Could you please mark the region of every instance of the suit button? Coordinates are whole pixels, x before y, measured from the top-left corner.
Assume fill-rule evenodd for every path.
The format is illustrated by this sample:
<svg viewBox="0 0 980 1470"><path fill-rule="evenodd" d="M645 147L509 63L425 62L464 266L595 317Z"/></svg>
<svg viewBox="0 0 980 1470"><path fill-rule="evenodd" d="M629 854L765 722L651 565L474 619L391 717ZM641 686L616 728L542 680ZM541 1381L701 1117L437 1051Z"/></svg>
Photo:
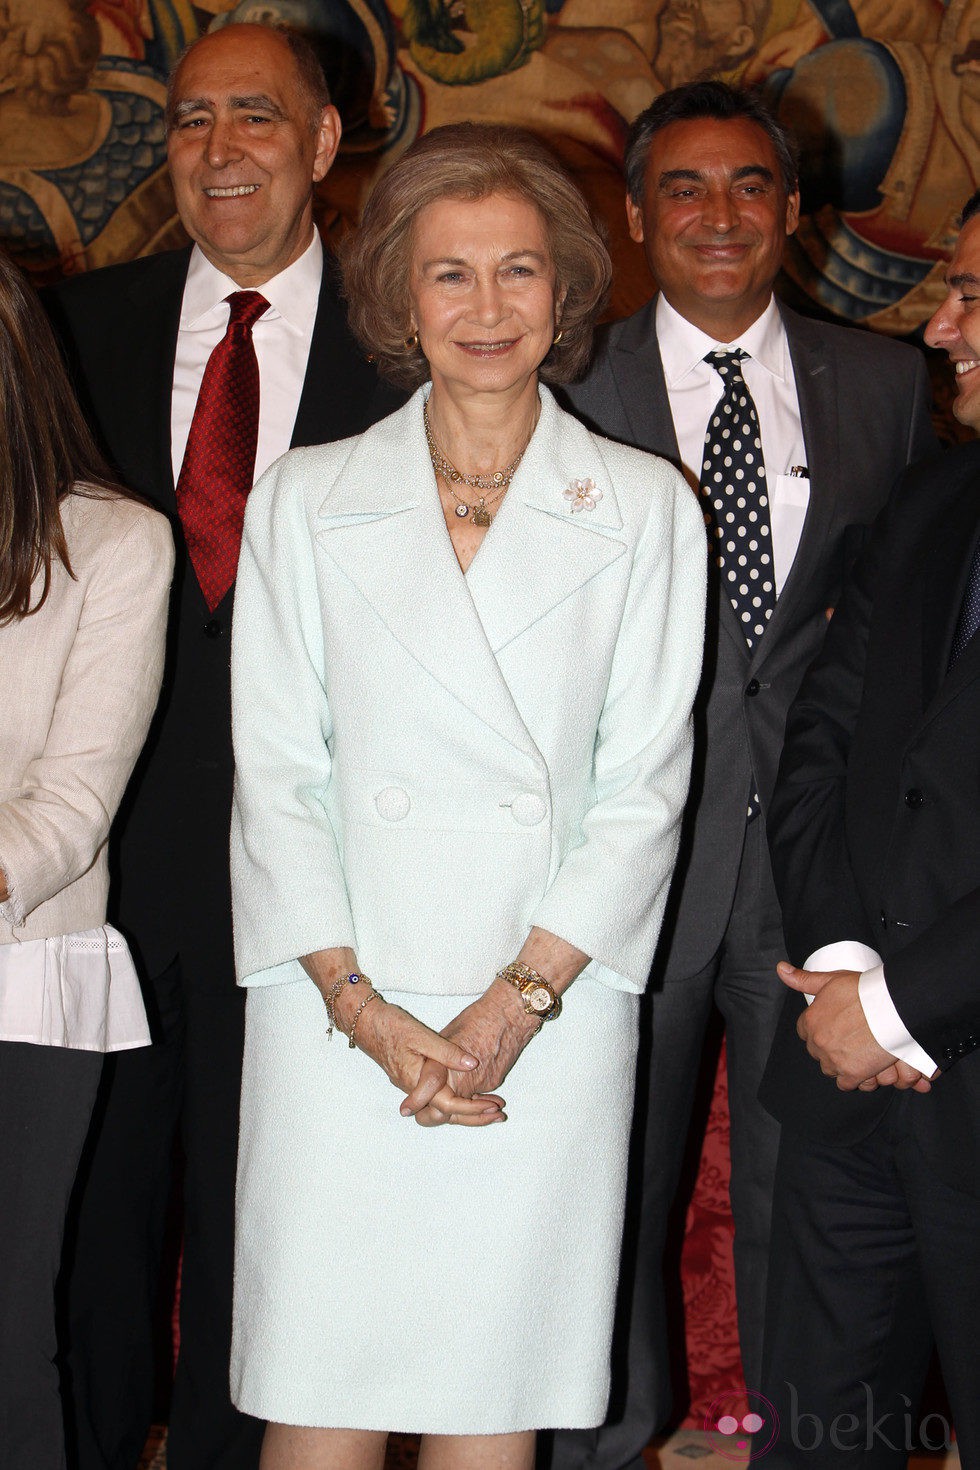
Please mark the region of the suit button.
<svg viewBox="0 0 980 1470"><path fill-rule="evenodd" d="M924 797L922 791L916 788L911 788L904 794L904 801L907 807L914 810L920 808L924 802Z"/></svg>
<svg viewBox="0 0 980 1470"><path fill-rule="evenodd" d="M210 639L216 639L222 636L224 630L222 622L216 618L212 618L203 625L203 632L206 637Z"/></svg>
<svg viewBox="0 0 980 1470"><path fill-rule="evenodd" d="M888 920L886 915L884 911L880 911L880 924L883 929L887 929L888 925Z"/></svg>
<svg viewBox="0 0 980 1470"><path fill-rule="evenodd" d="M404 819L409 813L411 806L410 796L402 788L392 787L383 790L375 796L375 805L380 815L387 821L398 821Z"/></svg>
<svg viewBox="0 0 980 1470"><path fill-rule="evenodd" d="M759 692L761 687L759 682L756 678L752 678L747 685L745 692L748 697L755 697Z"/></svg>
<svg viewBox="0 0 980 1470"><path fill-rule="evenodd" d="M546 813L547 808L543 800L537 794L524 792L513 801L511 808L514 821L523 826L531 826L540 823Z"/></svg>

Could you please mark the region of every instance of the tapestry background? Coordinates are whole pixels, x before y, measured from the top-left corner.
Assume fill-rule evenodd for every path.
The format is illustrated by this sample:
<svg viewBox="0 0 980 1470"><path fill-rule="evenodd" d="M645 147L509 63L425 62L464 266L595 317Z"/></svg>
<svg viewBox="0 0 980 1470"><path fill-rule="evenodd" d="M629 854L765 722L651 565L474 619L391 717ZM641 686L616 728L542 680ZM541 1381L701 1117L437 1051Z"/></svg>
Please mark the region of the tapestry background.
<svg viewBox="0 0 980 1470"><path fill-rule="evenodd" d="M628 122L664 88L708 72L759 85L802 142L803 221L787 252L781 293L802 309L895 335L915 335L939 302L959 208L980 182L980 0L327 0L203 0L0 0L0 238L38 282L184 243L166 176L163 114L166 75L186 44L204 31L236 20L279 19L304 31L319 45L346 128L340 158L319 192L319 220L329 240L353 223L373 178L427 128L463 118L521 123L543 135L573 170L608 230L617 270L611 315L623 316L645 301L653 288L641 252L626 236L620 156ZM699 1423L714 1394L738 1383L727 1193L727 1120L722 1057L684 1236L684 1292L692 1423ZM948 438L957 432L944 408L945 380L937 371L937 406Z"/></svg>

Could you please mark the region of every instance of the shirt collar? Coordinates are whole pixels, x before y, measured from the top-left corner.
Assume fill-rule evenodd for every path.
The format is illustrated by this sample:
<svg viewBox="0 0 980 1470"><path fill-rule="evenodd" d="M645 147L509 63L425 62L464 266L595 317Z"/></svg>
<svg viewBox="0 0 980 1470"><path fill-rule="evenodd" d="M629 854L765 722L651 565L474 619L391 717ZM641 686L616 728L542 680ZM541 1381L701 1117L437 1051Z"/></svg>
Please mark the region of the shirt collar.
<svg viewBox="0 0 980 1470"><path fill-rule="evenodd" d="M747 330L731 343L723 343L712 338L682 316L659 294L656 307L656 328L667 387L672 388L701 364L707 353L714 350L740 348L777 378L785 380L790 372L790 362L785 329L775 298L771 297L766 309Z"/></svg>
<svg viewBox="0 0 980 1470"><path fill-rule="evenodd" d="M282 317L293 327L301 331L309 327L316 314L323 266L323 249L319 234L315 230L309 246L292 264L257 288L271 305L265 319ZM227 314L223 304L228 295L241 289L233 280L215 267L195 243L191 254L181 306L180 329L185 330L210 325L205 319L221 309Z"/></svg>

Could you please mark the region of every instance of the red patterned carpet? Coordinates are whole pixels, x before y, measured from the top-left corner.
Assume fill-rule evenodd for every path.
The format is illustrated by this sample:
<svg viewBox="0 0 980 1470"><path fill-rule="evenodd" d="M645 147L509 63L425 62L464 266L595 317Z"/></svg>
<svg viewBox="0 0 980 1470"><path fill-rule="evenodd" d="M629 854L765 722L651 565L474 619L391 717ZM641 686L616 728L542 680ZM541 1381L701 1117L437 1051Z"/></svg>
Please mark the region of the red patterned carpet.
<svg viewBox="0 0 980 1470"><path fill-rule="evenodd" d="M732 1245L734 1233L728 1197L730 1175L729 1152L730 1134L724 1042L722 1043L701 1155L686 1219L681 1260L685 1353L691 1405L682 1426L701 1430L711 1405L720 1393L740 1391L743 1386L737 1335Z"/></svg>

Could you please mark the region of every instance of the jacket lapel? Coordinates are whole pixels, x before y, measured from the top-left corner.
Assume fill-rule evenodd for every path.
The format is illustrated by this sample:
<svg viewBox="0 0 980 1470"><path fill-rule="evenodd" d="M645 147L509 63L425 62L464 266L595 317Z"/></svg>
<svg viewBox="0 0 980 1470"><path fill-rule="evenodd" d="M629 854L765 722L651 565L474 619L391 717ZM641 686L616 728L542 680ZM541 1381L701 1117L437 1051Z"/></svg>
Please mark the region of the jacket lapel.
<svg viewBox="0 0 980 1470"><path fill-rule="evenodd" d="M930 545L923 549L922 652L923 705L926 723L980 674L980 638L974 638L947 673L949 655L968 581L978 537L977 490L971 486L949 509L940 521Z"/></svg>
<svg viewBox="0 0 980 1470"><path fill-rule="evenodd" d="M779 640L792 615L793 606L803 588L809 584L821 564L841 481L840 438L838 420L839 394L834 359L820 333L813 332L808 321L781 307L795 378L810 479L809 502L797 551L763 638L756 647L753 665L766 655L768 647Z"/></svg>
<svg viewBox="0 0 980 1470"><path fill-rule="evenodd" d="M466 581L491 649L496 653L622 555L625 550L620 511L598 441L576 420L559 410L549 390L541 388L541 419L491 531L470 566ZM590 479L602 495L593 508L574 512L564 492L576 482Z"/></svg>
<svg viewBox="0 0 980 1470"><path fill-rule="evenodd" d="M190 248L159 256L161 277L155 290L147 291L145 278L131 288L132 320L140 322L140 332L132 334L126 345L130 357L126 376L134 389L124 410L127 422L125 437L149 469L144 482L153 486L162 507L176 515L176 505L171 446L171 409L173 378L183 291L191 252Z"/></svg>
<svg viewBox="0 0 980 1470"><path fill-rule="evenodd" d="M678 468L682 468L678 443L670 409L662 361L656 331L656 295L647 305L623 323L610 344L609 360L628 431L629 442L667 458Z"/></svg>
<svg viewBox="0 0 980 1470"><path fill-rule="evenodd" d="M432 474L422 426L423 388L404 407L357 439L347 463L321 507L317 543L359 591L403 648L463 705L516 748L532 756L538 755L496 662L450 541Z"/></svg>

